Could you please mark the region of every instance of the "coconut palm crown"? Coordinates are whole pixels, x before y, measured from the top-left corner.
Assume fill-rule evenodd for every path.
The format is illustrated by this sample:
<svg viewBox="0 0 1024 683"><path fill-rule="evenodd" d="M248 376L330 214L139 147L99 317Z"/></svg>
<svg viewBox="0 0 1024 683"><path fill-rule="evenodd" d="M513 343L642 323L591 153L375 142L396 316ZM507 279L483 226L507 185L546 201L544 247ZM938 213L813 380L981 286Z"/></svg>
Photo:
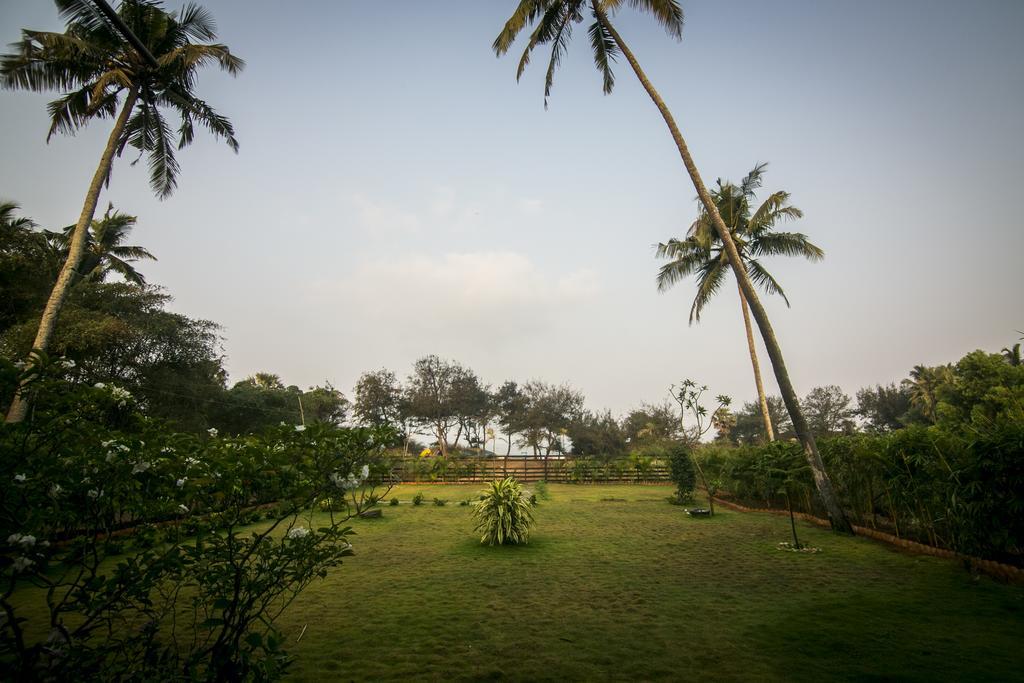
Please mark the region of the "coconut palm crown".
<svg viewBox="0 0 1024 683"><path fill-rule="evenodd" d="M781 285L763 266L760 259L767 256L802 256L814 262L824 258L823 250L809 241L804 233L774 231L779 221L802 218L802 210L788 204L790 194L784 191L774 192L754 210L755 190L761 186L766 164L760 163L737 185L718 179L717 186L711 193L719 213L727 226L751 280L764 292L781 296L788 307L790 303ZM706 211L702 210L699 217L691 226L685 239L672 239L657 246L656 257L672 259L660 268L656 280L659 291L664 291L693 274L697 274L697 292L690 310L689 322L699 321L702 310L719 289L730 268L728 258Z"/></svg>
<svg viewBox="0 0 1024 683"><path fill-rule="evenodd" d="M231 122L194 94L197 69L212 63L235 76L245 64L223 44L192 42L216 39L216 26L209 12L190 3L179 12L165 12L160 3L149 0L124 0L117 11L128 27L147 46L159 65L154 68L111 27L88 0L56 0L55 4L67 24L65 33L22 30L22 40L12 45L14 52L0 57L0 83L6 88L38 92L65 91L48 105L50 124L47 140L57 133L73 134L93 120L115 116L122 97L133 105L130 117L116 143L119 156L127 145L148 156L151 187L163 199L174 191L179 168L174 152L192 143L196 122L237 151L238 145ZM176 111L180 121L175 135L163 109Z"/></svg>
<svg viewBox="0 0 1024 683"><path fill-rule="evenodd" d="M671 37L681 39L683 23L683 11L676 0L547 0L522 0L493 43L492 48L499 57L509 50L519 34L528 26L537 23L520 58L516 76L519 80L530 62L532 53L539 46L552 45L545 78L544 100L546 108L553 83L554 73L561 62L571 38L574 25L584 21L588 13L593 20L587 30L596 67L602 76L604 94L610 94L614 87L615 78L611 66L621 52L605 21L597 13L613 14L623 5L646 11L653 15Z"/></svg>
<svg viewBox="0 0 1024 683"><path fill-rule="evenodd" d="M143 259L158 260L144 247L122 244L137 221L137 217L113 210L112 203L108 208L103 218L92 222L87 239L86 252L77 271L78 279L90 279L103 282L110 273L116 273L122 276L127 282L138 285L146 285L145 277L133 267L132 262ZM60 232L47 231L47 238L60 250L62 257L66 257L73 231L75 226L68 226Z"/></svg>

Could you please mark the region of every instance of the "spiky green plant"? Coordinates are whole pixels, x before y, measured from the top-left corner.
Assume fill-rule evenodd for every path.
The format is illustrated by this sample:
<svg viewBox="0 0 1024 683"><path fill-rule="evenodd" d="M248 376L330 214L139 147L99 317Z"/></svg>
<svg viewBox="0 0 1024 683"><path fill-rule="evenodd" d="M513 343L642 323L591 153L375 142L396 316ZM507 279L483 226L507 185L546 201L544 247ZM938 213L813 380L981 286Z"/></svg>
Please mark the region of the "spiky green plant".
<svg viewBox="0 0 1024 683"><path fill-rule="evenodd" d="M511 477L502 480L491 482L482 493L479 501L474 504L473 518L476 523L475 531L481 532L481 543L490 545L515 544L524 544L528 542L530 528L534 521L530 504L519 482Z"/></svg>

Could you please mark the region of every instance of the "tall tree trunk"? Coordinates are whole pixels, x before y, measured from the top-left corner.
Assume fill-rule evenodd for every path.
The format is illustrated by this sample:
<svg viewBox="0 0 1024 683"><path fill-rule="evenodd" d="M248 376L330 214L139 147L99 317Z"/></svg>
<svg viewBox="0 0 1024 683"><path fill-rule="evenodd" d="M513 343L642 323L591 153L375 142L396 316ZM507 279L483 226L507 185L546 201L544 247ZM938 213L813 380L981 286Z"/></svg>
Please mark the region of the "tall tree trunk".
<svg viewBox="0 0 1024 683"><path fill-rule="evenodd" d="M598 20L604 25L626 58L634 72L666 122L687 171L702 203L723 244L728 259L764 340L780 390L813 475L818 492L827 511L834 531L851 534L853 530L835 495L834 489L823 464L814 439L800 408L798 399L787 371L782 353L766 312L746 271L730 234L702 180L674 118L661 97L644 73L637 60L595 0L593 6Z"/></svg>
<svg viewBox="0 0 1024 683"><path fill-rule="evenodd" d="M129 91L121 111L116 121L87 192L80 216L72 234L68 254L55 283L42 314L38 330L32 346L32 350L47 351L51 343L59 315L69 293L72 283L78 279L78 270L85 253L88 234L103 185L108 179L121 137L138 97L138 91L134 88ZM23 392L26 383L22 383L16 391L6 416L6 423L17 423L23 421L28 411L28 401Z"/></svg>
<svg viewBox="0 0 1024 683"><path fill-rule="evenodd" d="M746 299L741 288L739 288L739 295L749 351L755 380L756 387L766 435L768 441L775 441L774 433L762 380L750 318Z"/></svg>

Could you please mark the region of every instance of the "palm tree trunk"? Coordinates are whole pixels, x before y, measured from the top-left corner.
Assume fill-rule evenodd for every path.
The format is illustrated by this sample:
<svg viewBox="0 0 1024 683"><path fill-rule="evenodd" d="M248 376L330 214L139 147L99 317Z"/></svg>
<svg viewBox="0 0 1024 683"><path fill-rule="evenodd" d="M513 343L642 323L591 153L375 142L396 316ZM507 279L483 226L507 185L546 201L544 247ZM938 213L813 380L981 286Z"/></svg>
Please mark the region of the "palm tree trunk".
<svg viewBox="0 0 1024 683"><path fill-rule="evenodd" d="M780 347L767 315L747 274L732 238L703 182L674 118L661 97L646 76L635 57L597 3L592 2L597 19L603 24L626 58L637 77L665 120L685 166L701 201L722 241L724 249L764 340L782 396L812 472L818 492L830 517L833 531L852 534L852 527L840 506L810 430L800 408L798 399L787 371Z"/></svg>
<svg viewBox="0 0 1024 683"><path fill-rule="evenodd" d="M752 365L759 402L764 424L767 441L775 441L774 433L762 380L750 318L746 299L741 288L739 288L739 295L749 351Z"/></svg>
<svg viewBox="0 0 1024 683"><path fill-rule="evenodd" d="M43 312L32 349L47 352L52 340L59 315L73 283L78 277L78 270L85 253L89 228L92 222L102 187L108 179L119 142L138 96L137 89L133 88L129 92L109 138L86 195L84 204L70 241L68 255L57 278ZM23 392L26 383L22 383L16 391L6 416L6 423L17 423L23 421L28 411L28 402Z"/></svg>

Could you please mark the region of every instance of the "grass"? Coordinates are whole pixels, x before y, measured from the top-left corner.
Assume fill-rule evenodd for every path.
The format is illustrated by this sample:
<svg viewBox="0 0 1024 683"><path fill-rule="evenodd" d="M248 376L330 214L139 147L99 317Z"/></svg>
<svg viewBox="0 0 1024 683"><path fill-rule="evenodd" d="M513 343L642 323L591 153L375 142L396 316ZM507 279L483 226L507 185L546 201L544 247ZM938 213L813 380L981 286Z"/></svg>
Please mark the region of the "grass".
<svg viewBox="0 0 1024 683"><path fill-rule="evenodd" d="M1000 585L986 578L975 579L951 561L903 554L870 540L840 537L807 525L800 525L801 540L822 549L814 555L778 551L775 544L790 539L788 518L723 511L711 519L688 519L682 508L665 503L669 486L577 486L552 484L549 499L536 510L537 525L527 547L479 546L466 506L410 505L415 493L457 500L473 497L480 486L401 486L391 493L402 501L377 520L356 520L355 557L301 595L279 622L297 659L288 677L294 681L427 679L440 680L691 680L695 681L848 680L1024 680L1024 587Z"/></svg>

